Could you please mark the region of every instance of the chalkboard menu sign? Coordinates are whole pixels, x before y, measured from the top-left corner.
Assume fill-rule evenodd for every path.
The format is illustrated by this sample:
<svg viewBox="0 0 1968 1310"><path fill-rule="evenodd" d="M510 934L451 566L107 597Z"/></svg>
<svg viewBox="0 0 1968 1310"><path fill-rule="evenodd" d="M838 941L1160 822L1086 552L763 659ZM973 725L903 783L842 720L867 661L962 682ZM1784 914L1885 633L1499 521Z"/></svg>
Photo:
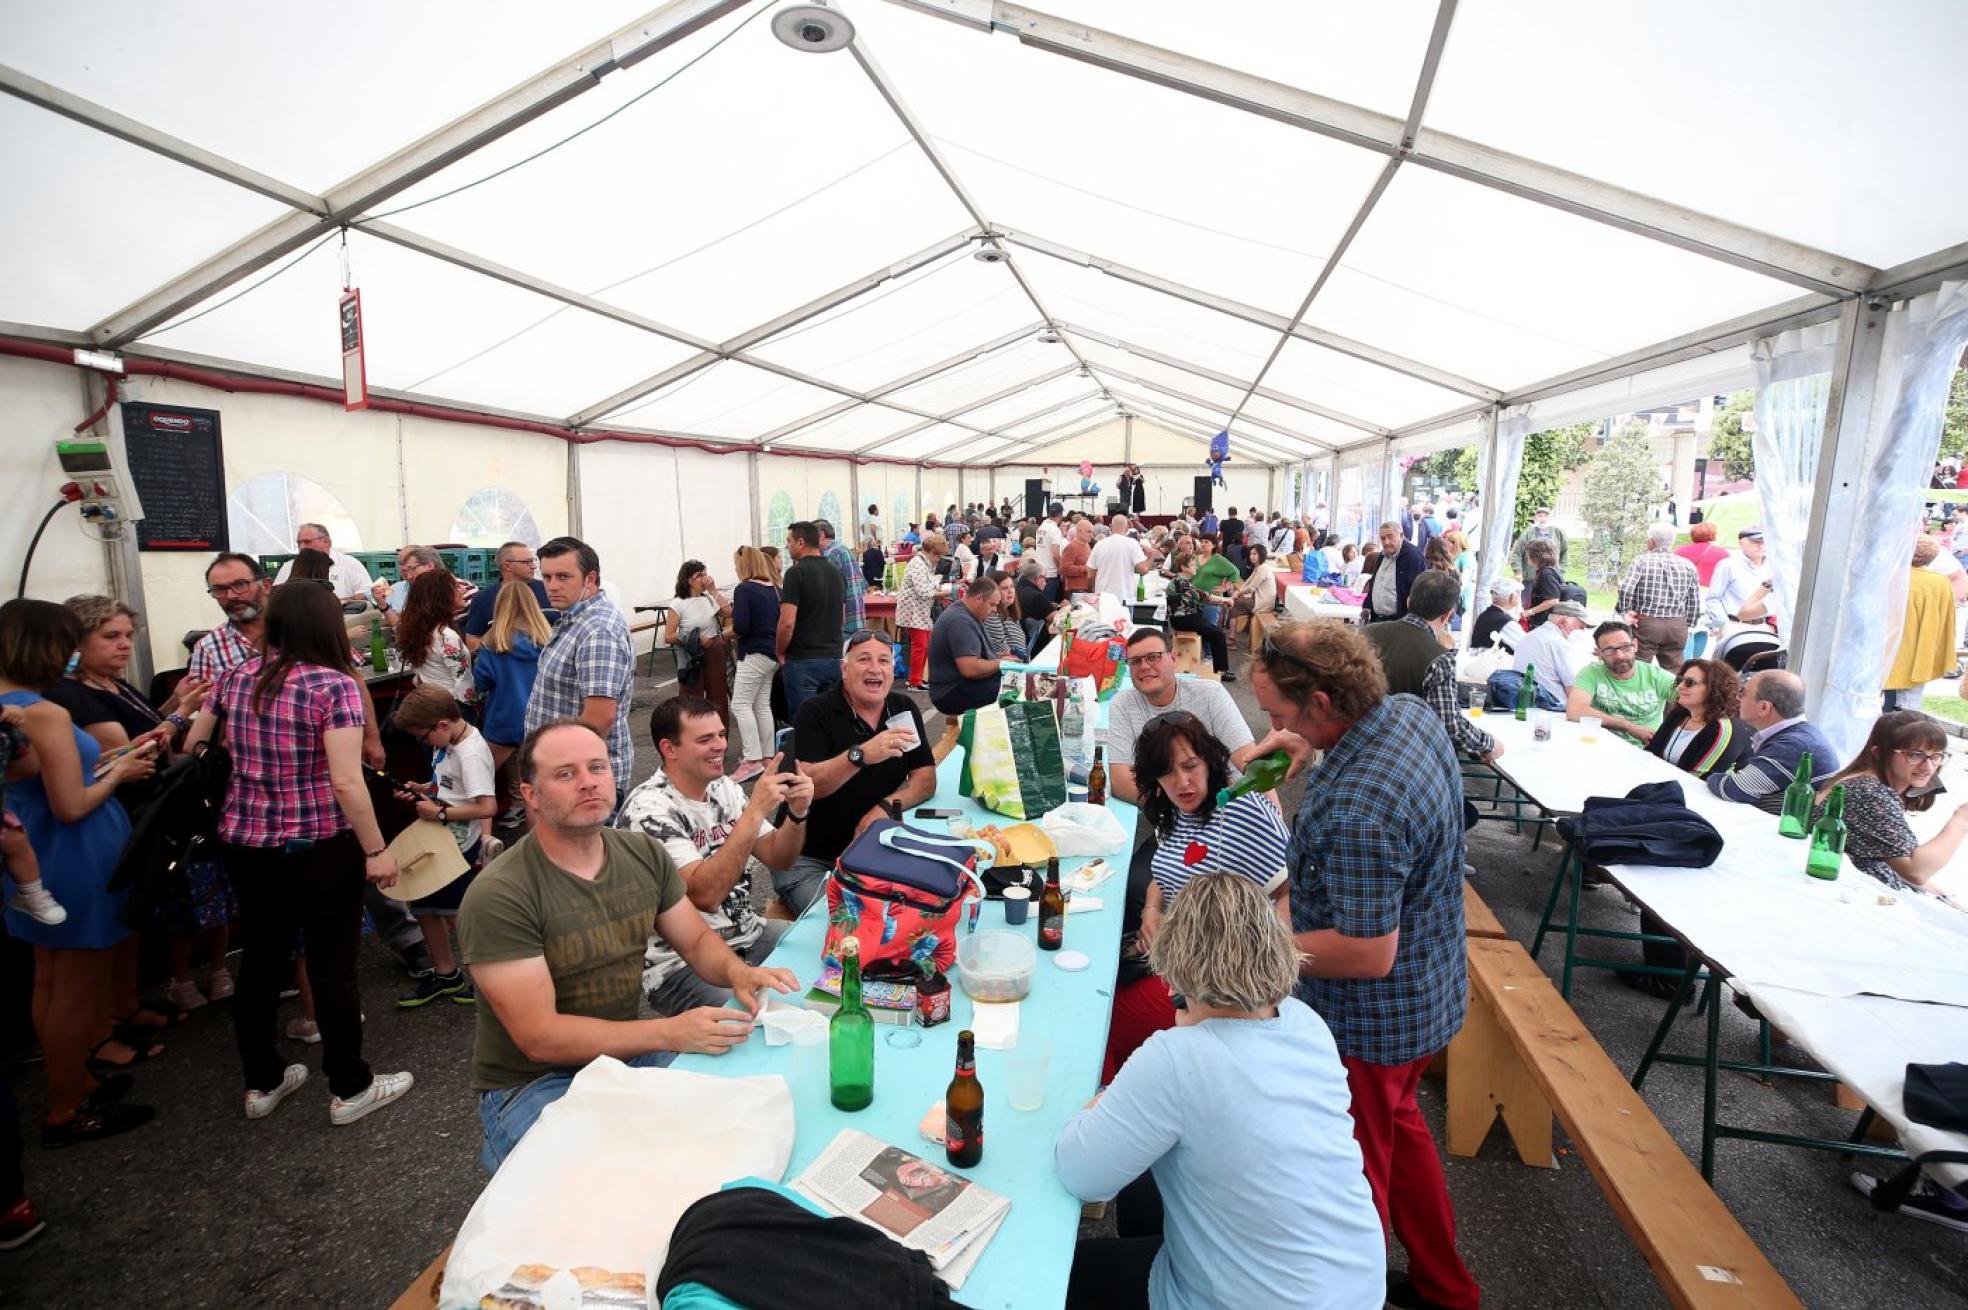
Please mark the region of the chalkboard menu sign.
<svg viewBox="0 0 1968 1310"><path fill-rule="evenodd" d="M122 405L125 446L130 475L146 516L137 523L137 540L141 550L213 552L229 549L225 488L219 412L212 410L127 402Z"/></svg>

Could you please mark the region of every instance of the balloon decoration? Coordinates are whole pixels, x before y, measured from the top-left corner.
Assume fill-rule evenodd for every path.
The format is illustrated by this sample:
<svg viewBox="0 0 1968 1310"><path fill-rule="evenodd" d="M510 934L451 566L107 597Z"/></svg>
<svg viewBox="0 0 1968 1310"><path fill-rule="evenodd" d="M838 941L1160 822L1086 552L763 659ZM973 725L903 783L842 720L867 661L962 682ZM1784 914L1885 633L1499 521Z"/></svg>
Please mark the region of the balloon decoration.
<svg viewBox="0 0 1968 1310"><path fill-rule="evenodd" d="M1224 430L1212 437L1209 448L1208 466L1213 485L1228 487L1223 472L1223 462L1230 457L1228 431Z"/></svg>

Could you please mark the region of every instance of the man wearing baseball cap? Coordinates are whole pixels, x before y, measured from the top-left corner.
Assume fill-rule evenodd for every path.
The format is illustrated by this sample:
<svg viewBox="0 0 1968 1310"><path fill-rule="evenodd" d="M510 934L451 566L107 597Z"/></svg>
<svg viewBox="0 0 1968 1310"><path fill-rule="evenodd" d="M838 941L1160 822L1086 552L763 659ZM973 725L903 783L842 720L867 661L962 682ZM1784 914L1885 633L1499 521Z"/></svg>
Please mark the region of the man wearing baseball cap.
<svg viewBox="0 0 1968 1310"><path fill-rule="evenodd" d="M1705 614L1710 626L1718 628L1725 622L1734 621L1751 594L1766 583L1770 575L1765 557L1764 534L1760 525L1750 525L1738 532L1739 551L1718 563L1712 576L1706 599Z"/></svg>

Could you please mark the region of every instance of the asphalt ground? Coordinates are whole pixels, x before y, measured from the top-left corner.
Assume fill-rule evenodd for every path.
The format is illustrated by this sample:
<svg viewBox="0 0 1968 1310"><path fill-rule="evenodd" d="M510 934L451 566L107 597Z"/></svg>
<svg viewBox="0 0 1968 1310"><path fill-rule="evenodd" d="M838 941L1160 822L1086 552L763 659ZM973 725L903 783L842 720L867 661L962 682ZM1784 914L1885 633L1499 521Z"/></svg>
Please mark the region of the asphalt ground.
<svg viewBox="0 0 1968 1310"><path fill-rule="evenodd" d="M318 1075L264 1122L241 1116L239 1069L225 1003L209 1006L168 1036L169 1052L139 1071L135 1098L159 1107L156 1123L113 1140L50 1153L35 1142L45 1097L37 1065L16 1068L29 1189L50 1228L34 1245L0 1256L0 1305L44 1307L385 1307L451 1238L485 1181L476 1159L481 1134L468 1078L473 1011L443 1002L405 1013L391 1003L407 983L394 959L372 940L362 955L366 1055L377 1071L412 1070L418 1083L407 1098L348 1128L329 1125L326 1087ZM1719 1145L1715 1190L1809 1307L1937 1307L1968 1304L1968 1235L1875 1212L1845 1181L1855 1165L1828 1154L1739 1142ZM1475 1159L1444 1157L1465 1258L1492 1307L1656 1307L1667 1300L1561 1129L1556 1170L1521 1165L1498 1128ZM1537 852L1507 824L1484 821L1470 838L1479 891L1518 941L1530 940L1558 859L1551 839ZM1853 1124L1822 1085L1723 1074L1720 1106L1727 1121L1834 1138ZM1581 972L1571 1003L1620 1068L1633 1068L1663 1005L1620 986L1609 972ZM1664 1066L1650 1076L1645 1099L1692 1159L1699 1150L1700 1071ZM1611 888L1586 893L1586 922L1629 927L1633 914ZM1755 1026L1732 1007L1723 1007L1725 1049L1746 1057L1755 1051ZM637 695L638 777L652 760L643 730L648 707L673 687L641 680ZM8 956L1 991L10 1018L24 1006L17 956ZM1424 1081L1421 1103L1441 1140L1442 1085ZM1231 689L1254 726L1262 722L1243 680ZM316 1068L319 1049L290 1044L292 1055ZM1699 1027L1684 1020L1676 1037L1693 1050ZM1284 800L1295 811L1300 787L1289 784ZM1779 1045L1778 1056L1803 1061L1802 1052Z"/></svg>

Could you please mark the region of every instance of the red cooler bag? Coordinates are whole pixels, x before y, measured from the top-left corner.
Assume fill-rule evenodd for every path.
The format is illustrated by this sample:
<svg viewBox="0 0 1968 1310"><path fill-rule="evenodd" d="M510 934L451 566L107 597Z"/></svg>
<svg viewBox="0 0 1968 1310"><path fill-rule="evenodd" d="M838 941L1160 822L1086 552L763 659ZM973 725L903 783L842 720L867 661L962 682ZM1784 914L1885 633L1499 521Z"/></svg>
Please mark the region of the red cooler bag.
<svg viewBox="0 0 1968 1310"><path fill-rule="evenodd" d="M961 839L916 830L884 819L869 825L842 853L827 886L828 925L823 952L823 968L839 965L838 944L847 935L858 937L864 977L918 980L931 960L939 971L953 969L957 951L956 930L967 900L985 894L975 872L979 847Z"/></svg>

